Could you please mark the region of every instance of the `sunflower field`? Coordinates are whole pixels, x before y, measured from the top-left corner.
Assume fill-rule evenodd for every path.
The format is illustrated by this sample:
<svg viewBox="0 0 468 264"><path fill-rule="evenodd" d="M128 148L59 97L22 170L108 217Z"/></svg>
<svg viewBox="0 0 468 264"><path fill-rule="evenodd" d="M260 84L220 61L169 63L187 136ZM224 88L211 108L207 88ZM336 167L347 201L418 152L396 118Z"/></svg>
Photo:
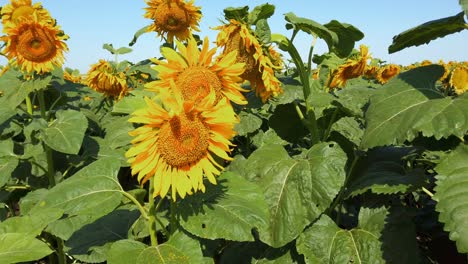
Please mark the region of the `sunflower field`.
<svg viewBox="0 0 468 264"><path fill-rule="evenodd" d="M210 40L198 29L204 11L192 0L148 0L142 13L149 25L136 32L128 47L102 46L117 59L96 61L86 73L64 67L68 36L45 6L28 0L13 0L1 7L2 37L1 53L9 61L0 72L0 263L108 263L112 264L155 263L467 263L468 241L468 112L468 61L423 61L408 65L389 64L373 56L367 45L355 45L365 34L353 25L334 20L324 24L288 12L283 16L290 36L276 34L267 21L275 13L275 6L267 3L256 6L230 7L224 9L224 20L214 27L218 37ZM467 29L468 2L462 0L459 14L427 22L396 35L388 50L392 53ZM141 34L156 32L155 44L160 46L162 56L137 62L119 61L117 56L129 53ZM297 50L294 39L299 33L311 38L310 50ZM313 53L316 41L325 42L329 50L323 54Z"/></svg>

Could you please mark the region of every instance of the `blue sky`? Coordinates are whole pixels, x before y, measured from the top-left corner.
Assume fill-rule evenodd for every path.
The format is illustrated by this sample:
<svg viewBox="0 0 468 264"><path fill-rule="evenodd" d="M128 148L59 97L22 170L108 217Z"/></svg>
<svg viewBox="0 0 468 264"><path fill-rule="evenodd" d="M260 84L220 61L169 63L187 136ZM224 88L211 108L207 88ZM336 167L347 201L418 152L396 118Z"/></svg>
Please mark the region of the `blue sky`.
<svg viewBox="0 0 468 264"><path fill-rule="evenodd" d="M388 54L387 49L392 42L392 37L405 30L428 21L454 15L462 11L457 0L402 0L386 1L364 0L336 0L332 1L314 0L294 0L288 1L272 0L268 1L252 0L195 0L195 5L201 6L203 15L200 25L201 32L197 32L201 37L208 36L213 42L218 32L209 28L220 24L223 17L223 9L227 7L238 7L248 5L252 8L267 2L276 6L275 14L268 20L273 33L280 33L289 37L292 33L285 29L284 13L292 12L301 17L305 17L324 24L333 19L354 25L364 33L365 37L355 44L364 44L368 46L371 54L388 62L406 65L426 59L434 61L441 60L468 61L468 51L465 46L468 42L468 30L438 39L426 45L408 48L393 54ZM70 51L65 54L66 61L64 66L79 70L84 74L91 65L101 59L113 60L113 55L101 48L104 43L111 43L115 47L127 46L136 31L152 22L144 17L145 0L69 0L65 1L49 0L40 1L50 12L70 38L67 42ZM156 37L156 33L152 32L141 36L132 48L133 52L120 56L120 60L128 60L135 63L148 58L159 56L160 39ZM305 59L313 37L301 32L294 42ZM327 51L325 43L320 39L316 44L315 53L321 54ZM0 5L4 5L10 1L1 0ZM1 58L0 63L5 64L5 59Z"/></svg>

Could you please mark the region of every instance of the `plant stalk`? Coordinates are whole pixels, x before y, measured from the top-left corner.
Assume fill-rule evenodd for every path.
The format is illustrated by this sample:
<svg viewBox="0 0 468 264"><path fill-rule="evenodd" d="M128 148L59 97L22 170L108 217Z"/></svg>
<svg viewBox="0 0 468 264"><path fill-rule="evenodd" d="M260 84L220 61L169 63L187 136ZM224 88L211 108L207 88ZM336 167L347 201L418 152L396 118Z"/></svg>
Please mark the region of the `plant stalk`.
<svg viewBox="0 0 468 264"><path fill-rule="evenodd" d="M158 246L157 235L156 218L155 213L156 215L156 209L154 203L154 179L152 176L149 181L149 198L148 196L149 202L149 206L148 223L150 236L151 246Z"/></svg>
<svg viewBox="0 0 468 264"><path fill-rule="evenodd" d="M177 222L176 215L177 205L175 201L171 198L170 201L170 232L171 236L176 230L177 226ZM172 188L172 192L175 192L174 188Z"/></svg>
<svg viewBox="0 0 468 264"><path fill-rule="evenodd" d="M25 99L27 108L27 112L31 117L33 114L33 109L31 99L29 95L27 95Z"/></svg>

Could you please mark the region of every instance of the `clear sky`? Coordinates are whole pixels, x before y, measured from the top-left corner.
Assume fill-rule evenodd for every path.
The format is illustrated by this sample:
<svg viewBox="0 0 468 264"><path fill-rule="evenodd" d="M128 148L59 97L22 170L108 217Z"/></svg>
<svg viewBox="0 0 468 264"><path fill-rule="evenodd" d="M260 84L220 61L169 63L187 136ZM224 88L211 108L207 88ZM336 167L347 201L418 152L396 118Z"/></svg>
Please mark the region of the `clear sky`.
<svg viewBox="0 0 468 264"><path fill-rule="evenodd" d="M209 28L220 25L223 18L223 9L227 7L239 7L248 5L252 8L257 5L268 3L276 6L275 14L268 20L273 33L280 33L289 37L292 33L285 29L284 13L292 12L301 17L305 17L324 24L333 19L353 25L362 31L366 36L355 45L364 44L368 46L371 54L388 62L406 65L428 59L433 61L442 60L468 61L468 29L433 41L426 45L408 48L393 54L388 54L387 50L394 36L408 29L428 21L455 15L462 10L457 0L401 0L387 1L365 0L292 0L288 1L272 0L195 0L195 5L200 6L203 14L198 34L202 37L208 36L214 42L217 31ZM70 51L65 54L66 61L64 66L79 70L85 74L91 65L101 59L113 59L112 55L101 47L105 43L111 43L115 48L127 46L136 31L145 26L150 24L151 20L144 18L146 4L144 0L68 0L64 1L52 0L32 1L41 2L50 12L70 38L67 42ZM156 33L152 32L142 35L134 46L131 53L120 56L120 60L128 60L135 63L148 58L159 56L160 39L156 37ZM304 33L300 33L294 42L304 57L308 51L312 38ZM321 54L327 51L324 41L320 40L316 43L315 54ZM0 64L6 64L6 59L0 58ZM11 1L0 0L2 6Z"/></svg>

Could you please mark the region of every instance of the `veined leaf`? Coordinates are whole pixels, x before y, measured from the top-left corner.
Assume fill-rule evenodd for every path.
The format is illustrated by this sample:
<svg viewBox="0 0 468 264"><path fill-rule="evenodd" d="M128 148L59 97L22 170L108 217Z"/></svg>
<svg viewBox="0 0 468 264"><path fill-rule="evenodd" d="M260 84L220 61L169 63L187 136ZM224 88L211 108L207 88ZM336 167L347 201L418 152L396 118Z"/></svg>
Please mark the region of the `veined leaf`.
<svg viewBox="0 0 468 264"><path fill-rule="evenodd" d="M365 208L361 208L358 227L348 230L342 229L335 224L327 215L322 215L319 220L315 223L302 234L297 241L297 246L298 252L304 255L307 263L334 263L338 264L345 263L386 263L384 259L381 247L382 243L380 239L387 211L383 208L373 210Z"/></svg>
<svg viewBox="0 0 468 264"><path fill-rule="evenodd" d="M270 17L274 14L275 8L275 6L267 3L255 7L248 15L248 23L252 25L255 25L258 21L262 19L266 19Z"/></svg>
<svg viewBox="0 0 468 264"><path fill-rule="evenodd" d="M266 145L253 152L244 164L245 177L257 182L262 188L270 210L270 220L268 232L260 232L260 240L274 247L281 247L293 240L301 233L304 228L316 219L330 204L343 185L345 177L345 170L346 156L336 143L322 143L316 145L308 151L306 159L292 159L283 147L279 145Z"/></svg>
<svg viewBox="0 0 468 264"><path fill-rule="evenodd" d="M371 97L369 106L365 115L367 126L361 144L362 149L394 144L401 144L405 141L414 139L420 133L427 138L433 136L437 139L453 135L462 137L468 129L468 93L454 99L447 97L437 91L434 86L435 81L441 77L443 72L443 67L435 64L414 69L403 73L391 80Z"/></svg>
<svg viewBox="0 0 468 264"><path fill-rule="evenodd" d="M77 154L80 150L84 135L88 125L87 120L83 113L73 110L59 110L56 114L56 119L44 130L43 135L44 142L53 149L57 151L69 154Z"/></svg>
<svg viewBox="0 0 468 264"><path fill-rule="evenodd" d="M262 123L262 119L256 115L243 111L241 111L239 115L240 121L240 123L235 124L234 128L238 135L240 136L244 136L248 134L256 131L261 127Z"/></svg>
<svg viewBox="0 0 468 264"><path fill-rule="evenodd" d="M461 145L448 155L444 157L435 169L437 171L435 193L433 199L437 202L436 209L439 213L439 221L444 223L444 230L450 232L449 238L456 242L457 248L460 253L468 253L468 165L467 161L468 157L468 146Z"/></svg>
<svg viewBox="0 0 468 264"><path fill-rule="evenodd" d="M338 37L338 42L329 50L336 53L339 57L343 58L349 56L355 46L355 42L360 40L365 36L362 32L352 25L345 23L341 23L337 20L333 20L328 23L324 25L329 30L336 33Z"/></svg>
<svg viewBox="0 0 468 264"><path fill-rule="evenodd" d="M70 216L84 214L101 214L106 211L110 212L120 204L121 198L121 187L117 179L117 175L120 168L118 160L102 158L84 168L69 178L61 182L47 192L45 196L37 203L31 211L40 210L47 208L62 208L64 212Z"/></svg>
<svg viewBox="0 0 468 264"><path fill-rule="evenodd" d="M31 261L38 260L54 252L47 246L47 244L31 236L27 236L23 233L5 233L0 235L0 263L15 263Z"/></svg>
<svg viewBox="0 0 468 264"><path fill-rule="evenodd" d="M261 190L257 185L246 180L237 174L232 172L224 172L218 179L218 184L214 186L210 184L205 193L197 193L182 200L178 209L181 216L180 223L190 233L203 238L212 239L222 238L235 241L253 241L252 229L266 230L269 218L268 211L268 207L266 203Z"/></svg>
<svg viewBox="0 0 468 264"><path fill-rule="evenodd" d="M0 223L0 234L5 233L15 233L22 234L25 236L29 236L34 237L40 234L48 224L58 219L62 216L63 212L60 208L48 208L41 211L36 212L33 214L15 217L11 217Z"/></svg>
<svg viewBox="0 0 468 264"><path fill-rule="evenodd" d="M13 172L17 167L19 163L18 159L14 157L0 157L0 187L4 186L10 179Z"/></svg>
<svg viewBox="0 0 468 264"><path fill-rule="evenodd" d="M129 44L129 46L133 46L136 42L139 37L143 34L147 32L148 32L148 30L149 26L144 26L135 33L133 38Z"/></svg>
<svg viewBox="0 0 468 264"><path fill-rule="evenodd" d="M147 245L137 241L124 239L126 240L120 240L112 244L112 245L107 253L107 264L134 264L137 262L135 257L137 256L147 248Z"/></svg>
<svg viewBox="0 0 468 264"><path fill-rule="evenodd" d="M143 250L138 256L136 262L138 264L156 263L173 264L189 264L189 258L182 252L173 246L166 243L155 247L149 247Z"/></svg>
<svg viewBox="0 0 468 264"><path fill-rule="evenodd" d="M465 12L462 12L454 16L439 19L431 21L425 23L405 31L393 37L393 41L388 49L389 53L393 53L408 47L421 45L426 44L435 39L443 37L450 34L456 33L468 28L468 27L464 20Z"/></svg>
<svg viewBox="0 0 468 264"><path fill-rule="evenodd" d="M241 21L248 17L249 14L248 9L249 11L249 6L244 6L242 7L236 7L238 8L230 7L226 8L223 10L226 20L234 19L235 20Z"/></svg>
<svg viewBox="0 0 468 264"><path fill-rule="evenodd" d="M184 253L184 255L188 257L190 263L204 263L205 261L202 250L199 240L195 237L191 236L185 232L181 230L171 235L170 239L164 244L173 246L179 250Z"/></svg>

